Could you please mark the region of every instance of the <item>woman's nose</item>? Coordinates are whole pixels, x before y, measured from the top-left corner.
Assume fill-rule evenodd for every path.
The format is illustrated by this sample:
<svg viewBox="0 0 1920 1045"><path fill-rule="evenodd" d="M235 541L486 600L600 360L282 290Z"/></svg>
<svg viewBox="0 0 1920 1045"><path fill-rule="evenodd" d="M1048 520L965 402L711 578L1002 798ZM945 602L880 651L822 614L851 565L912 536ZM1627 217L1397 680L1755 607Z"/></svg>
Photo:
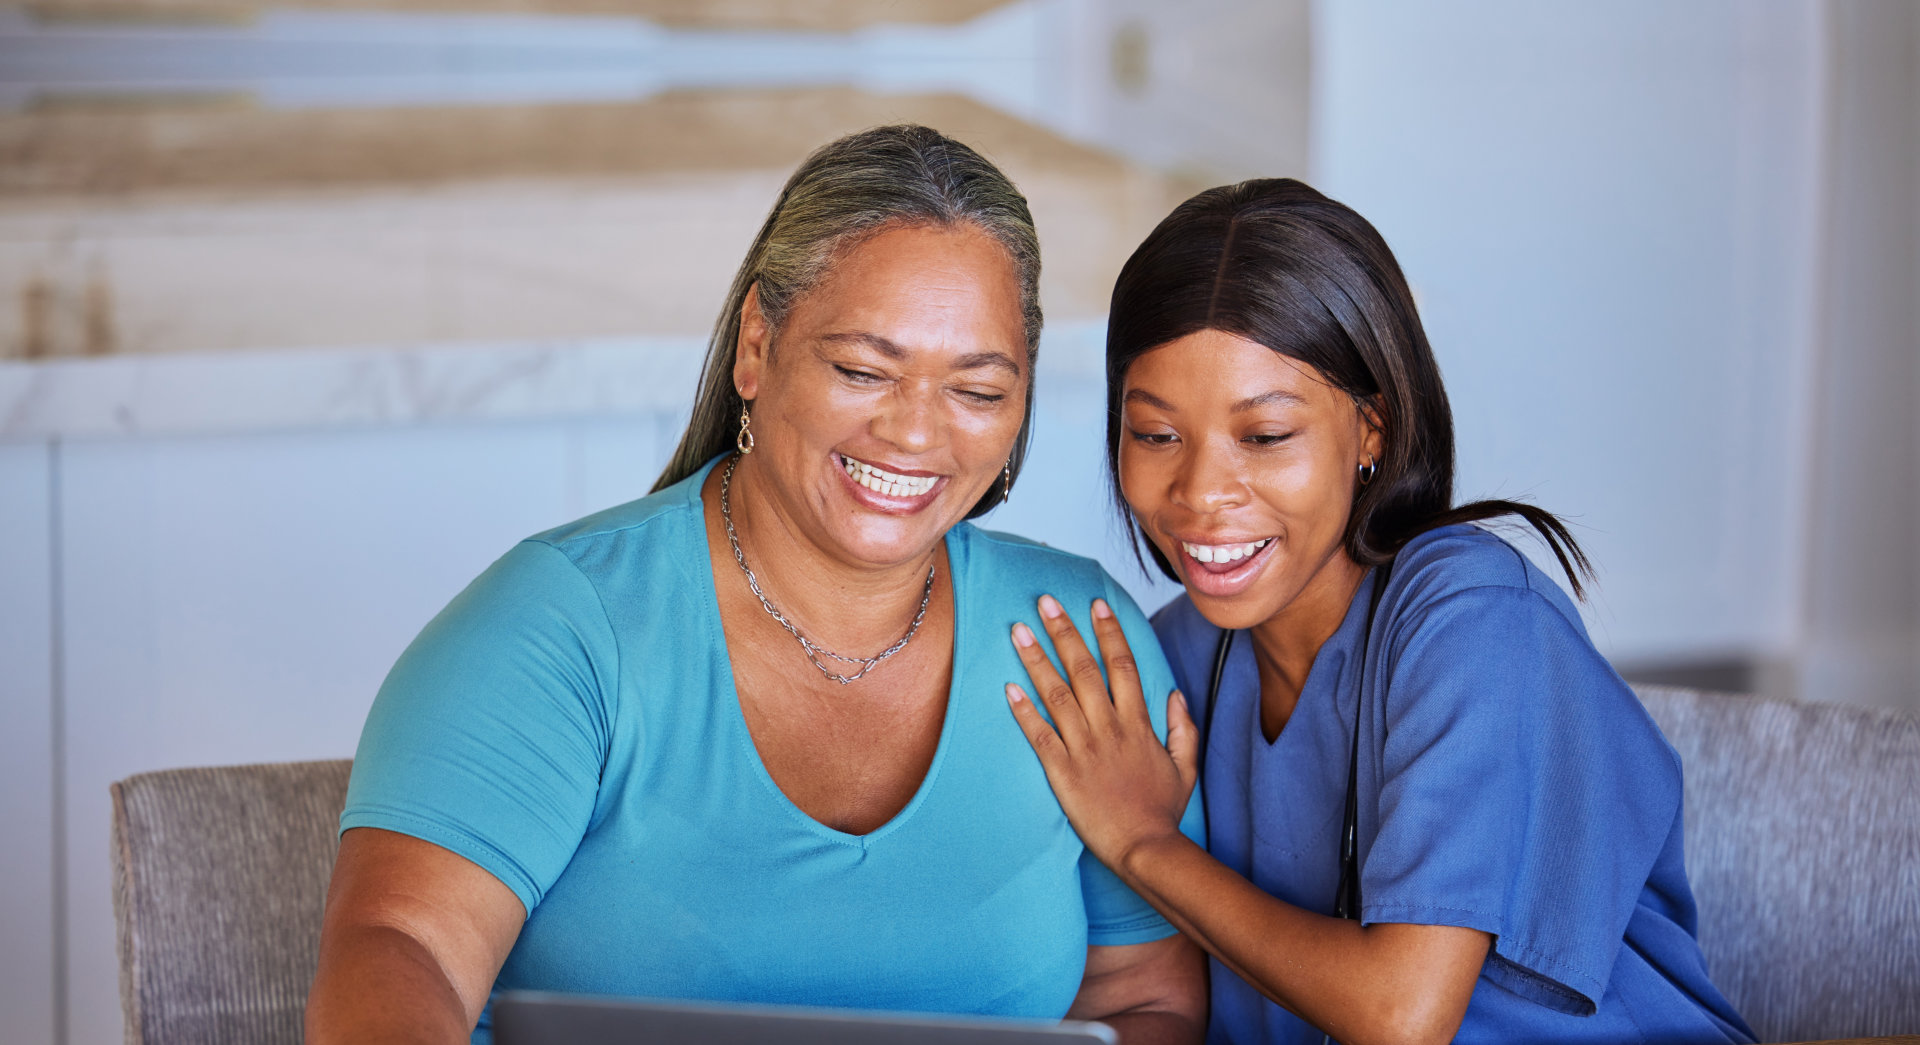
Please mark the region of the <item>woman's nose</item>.
<svg viewBox="0 0 1920 1045"><path fill-rule="evenodd" d="M1196 513L1208 514L1240 506L1246 502L1246 486L1231 454L1219 452L1203 446L1189 454L1176 473L1170 496L1175 503Z"/></svg>
<svg viewBox="0 0 1920 1045"><path fill-rule="evenodd" d="M937 445L940 422L936 400L937 390L925 389L903 383L887 396L873 423L872 430L875 436L908 452L920 453Z"/></svg>

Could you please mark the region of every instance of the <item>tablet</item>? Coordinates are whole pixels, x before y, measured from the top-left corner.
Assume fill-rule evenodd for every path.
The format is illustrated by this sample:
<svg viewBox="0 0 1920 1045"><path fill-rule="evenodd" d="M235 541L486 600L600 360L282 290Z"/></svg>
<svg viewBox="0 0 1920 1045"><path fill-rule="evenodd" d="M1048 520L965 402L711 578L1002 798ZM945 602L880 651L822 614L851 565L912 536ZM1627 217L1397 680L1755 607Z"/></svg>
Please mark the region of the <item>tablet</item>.
<svg viewBox="0 0 1920 1045"><path fill-rule="evenodd" d="M739 1004L668 1002L510 990L497 998L493 1008L493 1035L496 1045L755 1045L778 1042L784 1045L1090 1045L1118 1045L1114 1030L1100 1023L1033 1021L975 1017L919 1015L848 1010Z"/></svg>

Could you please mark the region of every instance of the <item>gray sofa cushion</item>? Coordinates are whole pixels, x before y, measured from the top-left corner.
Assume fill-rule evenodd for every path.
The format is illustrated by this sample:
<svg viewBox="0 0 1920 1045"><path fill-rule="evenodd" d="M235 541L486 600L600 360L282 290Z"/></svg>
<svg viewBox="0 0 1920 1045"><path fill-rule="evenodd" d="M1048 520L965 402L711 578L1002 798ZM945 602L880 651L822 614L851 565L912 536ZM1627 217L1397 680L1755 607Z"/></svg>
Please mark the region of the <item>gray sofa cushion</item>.
<svg viewBox="0 0 1920 1045"><path fill-rule="evenodd" d="M1765 1042L1920 1032L1920 845L1920 718L1880 710L1641 686L1636 691L1684 761L1686 860L1700 915L1700 938L1711 976Z"/></svg>
<svg viewBox="0 0 1920 1045"><path fill-rule="evenodd" d="M1715 981L1766 1042L1920 1032L1920 719L1880 711L1651 687L1635 688L1681 756L1685 770L1686 857L1700 912L1700 939ZM136 776L113 786L114 902L120 937L122 996L129 1042L150 1045L299 1042L350 761L174 770Z"/></svg>
<svg viewBox="0 0 1920 1045"><path fill-rule="evenodd" d="M301 1040L305 998L316 968L319 931L351 762L337 761L176 770L138 775L113 785L113 897L119 936L122 1002L129 1042L138 1045L297 1045Z"/></svg>

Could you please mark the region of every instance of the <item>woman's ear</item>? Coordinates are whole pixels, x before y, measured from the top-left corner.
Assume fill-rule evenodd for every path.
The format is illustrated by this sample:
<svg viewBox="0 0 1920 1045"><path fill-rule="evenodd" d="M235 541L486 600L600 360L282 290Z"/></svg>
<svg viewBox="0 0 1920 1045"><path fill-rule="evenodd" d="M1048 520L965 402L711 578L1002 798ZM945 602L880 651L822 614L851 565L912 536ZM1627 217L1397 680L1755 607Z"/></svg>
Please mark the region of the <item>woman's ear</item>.
<svg viewBox="0 0 1920 1045"><path fill-rule="evenodd" d="M743 400L750 402L757 398L758 386L767 365L770 350L771 330L760 307L757 282L750 286L743 298L739 320L733 378L736 390Z"/></svg>
<svg viewBox="0 0 1920 1045"><path fill-rule="evenodd" d="M1384 428L1379 406L1378 395L1355 400L1363 430L1361 440L1361 451L1376 462L1380 461L1385 449Z"/></svg>

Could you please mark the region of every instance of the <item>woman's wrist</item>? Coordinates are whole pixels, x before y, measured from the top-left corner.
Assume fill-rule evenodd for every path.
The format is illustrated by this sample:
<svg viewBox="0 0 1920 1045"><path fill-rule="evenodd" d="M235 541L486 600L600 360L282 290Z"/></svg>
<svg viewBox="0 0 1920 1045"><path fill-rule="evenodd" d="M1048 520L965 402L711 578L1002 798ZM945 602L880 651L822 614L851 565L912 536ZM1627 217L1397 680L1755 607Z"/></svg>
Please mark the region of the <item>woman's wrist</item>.
<svg viewBox="0 0 1920 1045"><path fill-rule="evenodd" d="M1169 829L1145 835L1124 847L1108 866L1135 891L1143 894L1151 891L1143 886L1155 879L1158 870L1172 865L1183 851L1204 851L1175 826Z"/></svg>

